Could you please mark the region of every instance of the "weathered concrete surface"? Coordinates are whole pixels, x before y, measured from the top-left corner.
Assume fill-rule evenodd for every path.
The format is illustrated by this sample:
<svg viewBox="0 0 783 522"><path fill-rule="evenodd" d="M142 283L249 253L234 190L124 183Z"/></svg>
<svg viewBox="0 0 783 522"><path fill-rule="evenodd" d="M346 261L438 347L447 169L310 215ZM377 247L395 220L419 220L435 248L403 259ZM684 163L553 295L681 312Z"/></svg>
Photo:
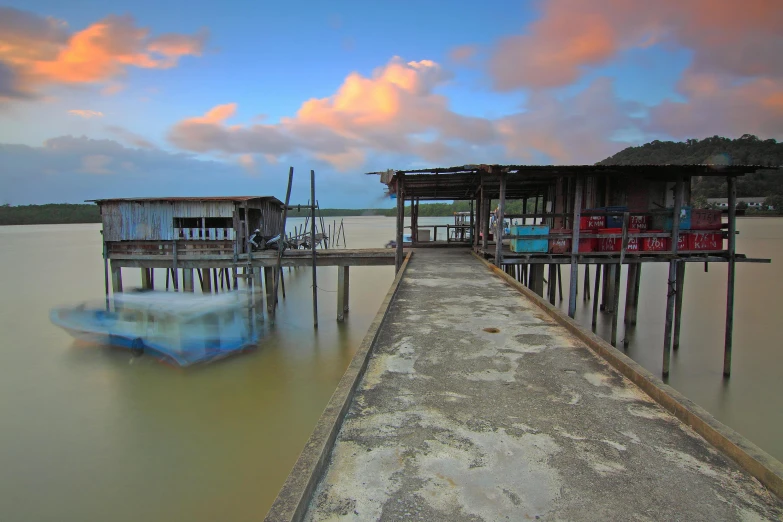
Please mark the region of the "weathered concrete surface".
<svg viewBox="0 0 783 522"><path fill-rule="evenodd" d="M419 250L410 263L335 445L329 468L315 492L306 520L616 520L781 520L783 505L757 482L657 404L526 299L464 251Z"/></svg>

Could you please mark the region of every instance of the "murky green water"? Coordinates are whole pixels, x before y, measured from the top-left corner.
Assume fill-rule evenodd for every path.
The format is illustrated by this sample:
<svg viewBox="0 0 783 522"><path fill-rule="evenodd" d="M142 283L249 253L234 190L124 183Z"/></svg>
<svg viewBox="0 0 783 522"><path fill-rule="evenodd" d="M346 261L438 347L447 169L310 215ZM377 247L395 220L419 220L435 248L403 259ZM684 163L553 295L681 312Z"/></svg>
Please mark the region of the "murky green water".
<svg viewBox="0 0 783 522"><path fill-rule="evenodd" d="M393 267L356 267L351 269L351 310L344 325L336 323L336 267L318 268L320 328L312 330L311 274L308 269L285 271L287 292L274 327L268 325L258 350L192 371L175 370L144 357L134 359L127 351L78 344L48 321L50 307L98 298L104 294L99 225L0 227L0 331L3 335L0 363L0 521L171 521L260 520L268 509L373 318L393 278ZM681 349L672 359L671 384L778 458L783 458L783 353L781 349L783 300L783 219L746 219L739 222L738 250L753 256L774 258L773 265L739 265L737 279L734 362L731 381L721 379L726 268L714 263L705 275L702 264L688 268ZM654 373L660 371L666 268L664 264L644 267L639 319L629 353ZM379 247L394 237L394 218L366 217L344 219L349 248ZM123 273L126 288L140 285L139 270L126 269ZM156 284L162 287L165 277L162 270L156 272ZM609 333L606 322L599 333Z"/></svg>

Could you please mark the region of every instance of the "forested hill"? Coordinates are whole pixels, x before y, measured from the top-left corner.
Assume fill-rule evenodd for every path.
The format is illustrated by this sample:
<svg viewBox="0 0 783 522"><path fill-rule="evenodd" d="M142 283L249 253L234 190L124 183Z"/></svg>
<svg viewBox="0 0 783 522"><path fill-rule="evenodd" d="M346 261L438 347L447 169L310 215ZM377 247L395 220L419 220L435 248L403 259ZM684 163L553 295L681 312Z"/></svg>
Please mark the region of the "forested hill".
<svg viewBox="0 0 783 522"><path fill-rule="evenodd" d="M762 140L753 135L746 134L736 140L717 136L700 140L691 138L683 142L661 141L656 140L640 146L627 148L597 163L601 165L701 164L740 165L783 166L783 144L773 139Z"/></svg>
<svg viewBox="0 0 783 522"><path fill-rule="evenodd" d="M773 139L762 140L753 135L746 134L736 140L717 136L701 140L691 139L681 142L668 142L655 141L636 147L629 147L598 163L602 165L693 164L783 166L783 143L778 143ZM737 183L737 196L742 197L783 197L783 170L762 170L739 177ZM695 202L706 198L726 197L727 191L725 179L721 177L705 177L693 178L692 187L692 195Z"/></svg>

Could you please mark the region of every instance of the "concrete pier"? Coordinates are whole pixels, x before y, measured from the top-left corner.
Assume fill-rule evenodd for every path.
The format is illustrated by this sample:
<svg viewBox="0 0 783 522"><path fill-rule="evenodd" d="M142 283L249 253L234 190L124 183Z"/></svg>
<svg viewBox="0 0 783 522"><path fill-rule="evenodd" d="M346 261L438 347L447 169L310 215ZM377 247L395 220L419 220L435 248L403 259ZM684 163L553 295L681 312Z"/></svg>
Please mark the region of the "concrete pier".
<svg viewBox="0 0 783 522"><path fill-rule="evenodd" d="M328 461L312 460L317 486L309 499L304 520L646 520L781 520L783 503L756 480L588 348L585 342L465 250L421 249L410 260L374 340L367 367L356 388L345 389L351 407L342 421ZM284 490L269 515L270 520L287 511L286 499L298 496Z"/></svg>

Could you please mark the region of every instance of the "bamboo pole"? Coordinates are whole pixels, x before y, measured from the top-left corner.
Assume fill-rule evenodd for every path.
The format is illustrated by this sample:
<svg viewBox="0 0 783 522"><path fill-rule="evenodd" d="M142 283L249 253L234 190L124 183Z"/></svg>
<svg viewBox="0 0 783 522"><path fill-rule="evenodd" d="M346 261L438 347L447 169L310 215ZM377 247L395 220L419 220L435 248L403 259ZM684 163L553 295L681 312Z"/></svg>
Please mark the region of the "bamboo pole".
<svg viewBox="0 0 783 522"><path fill-rule="evenodd" d="M276 267L274 278L273 287L274 303L271 309L273 316L275 312L277 304L277 297L279 281L282 276L282 260L285 242L285 228L290 197L294 172L293 165L289 169L289 175L285 201L283 211L280 235L280 240L278 244L278 249Z"/></svg>
<svg viewBox="0 0 783 522"><path fill-rule="evenodd" d="M727 294L726 322L724 344L724 354L723 375L729 378L731 371L733 335L733 322L734 300L736 245L736 178L732 176L727 177L728 187L728 252L729 256L728 267Z"/></svg>
<svg viewBox="0 0 783 522"><path fill-rule="evenodd" d="M315 177L314 170L311 170L311 212L313 217L311 221L311 227L312 271L313 315L314 328L318 327L317 294L317 258L315 240L315 210L316 206L315 197Z"/></svg>
<svg viewBox="0 0 783 522"><path fill-rule="evenodd" d="M672 327L673 311L677 290L676 269L677 261L673 259L669 263L669 270L667 286L667 303L665 319L665 323L662 372L663 377L668 377L670 368L671 343L672 339ZM676 184L672 224L671 250L676 255L678 248L679 229L680 213L682 204L684 185L683 180L680 176Z"/></svg>
<svg viewBox="0 0 783 522"><path fill-rule="evenodd" d="M504 215L505 205L506 183L506 174L501 172L500 175L500 189L497 222L496 244L495 261L496 266L501 266L503 257L502 254L504 227Z"/></svg>
<svg viewBox="0 0 783 522"><path fill-rule="evenodd" d="M617 346L617 336L619 309L620 291L621 286L622 268L628 244L629 211L623 214L622 234L620 256L619 262L616 268L614 284L614 302L615 304L612 315L611 342L612 346Z"/></svg>
<svg viewBox="0 0 783 522"><path fill-rule="evenodd" d="M569 317L574 318L576 310L576 296L578 280L578 256L581 207L582 200L583 180L582 176L577 175L574 196L573 207L572 230L571 274L568 313Z"/></svg>

